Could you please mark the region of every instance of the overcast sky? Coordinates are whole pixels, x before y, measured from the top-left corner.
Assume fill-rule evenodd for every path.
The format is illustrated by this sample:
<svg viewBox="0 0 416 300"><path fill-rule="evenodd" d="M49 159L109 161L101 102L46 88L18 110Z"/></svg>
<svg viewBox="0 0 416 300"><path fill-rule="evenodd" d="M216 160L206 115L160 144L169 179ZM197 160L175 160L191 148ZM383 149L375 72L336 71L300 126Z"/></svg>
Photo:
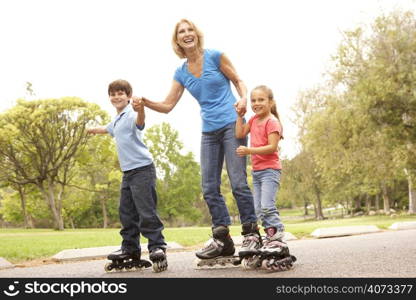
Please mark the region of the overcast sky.
<svg viewBox="0 0 416 300"><path fill-rule="evenodd" d="M115 112L108 99L107 88L109 82L121 78L128 80L133 86L134 94L158 101L163 100L170 88L175 70L182 62L173 52L170 42L174 25L182 18L189 18L204 32L206 48L222 50L230 59L249 90L260 84L265 84L271 87L274 93L285 131L285 140L281 143L283 156L291 158L299 151L295 143L297 133L296 126L289 121L293 116L292 107L299 91L312 87L322 81L322 75L330 64L330 60L341 40L343 31L370 24L377 16L395 9L416 10L416 0L297 0L293 1L269 0L212 0L208 1L190 0L163 1L117 0L1 0L0 5L0 93L0 112L14 105L16 99L26 97L25 82L31 82L37 98L59 98L65 96L76 96L99 105L113 116ZM179 131L179 135L187 151L193 151L199 162L200 136L201 125L198 103L186 92L175 109L167 115L147 110L146 127L166 121ZM250 108L247 117L252 115Z"/></svg>

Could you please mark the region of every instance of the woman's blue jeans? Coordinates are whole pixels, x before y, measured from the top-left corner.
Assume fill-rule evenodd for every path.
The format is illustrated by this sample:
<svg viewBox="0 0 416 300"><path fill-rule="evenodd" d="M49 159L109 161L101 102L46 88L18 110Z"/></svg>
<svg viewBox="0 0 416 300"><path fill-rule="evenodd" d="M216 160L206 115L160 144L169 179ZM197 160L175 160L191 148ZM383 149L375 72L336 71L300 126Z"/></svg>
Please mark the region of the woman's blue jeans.
<svg viewBox="0 0 416 300"><path fill-rule="evenodd" d="M201 162L202 184L203 195L209 209L212 219L212 223L214 227L221 225L227 226L231 224L230 216L223 197L220 190L221 182L221 176L224 160L225 158L227 172L230 180L233 195L236 200L240 216L240 220L242 224L249 223L256 223L256 217L254 207L253 197L247 182L246 163L246 157L238 157L235 150L241 145L247 145L247 139L237 139L235 136L235 121L222 128L212 132L207 132L202 134L201 145Z"/></svg>

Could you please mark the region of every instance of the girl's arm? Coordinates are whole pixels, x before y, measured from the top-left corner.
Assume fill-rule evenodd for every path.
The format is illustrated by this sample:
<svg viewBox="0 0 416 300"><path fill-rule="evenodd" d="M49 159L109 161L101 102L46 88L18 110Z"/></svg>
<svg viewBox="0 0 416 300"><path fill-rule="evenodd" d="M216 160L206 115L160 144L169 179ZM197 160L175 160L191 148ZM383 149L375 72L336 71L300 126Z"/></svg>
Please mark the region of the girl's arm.
<svg viewBox="0 0 416 300"><path fill-rule="evenodd" d="M220 61L220 69L223 74L232 82L236 89L241 99L235 103L238 114L245 114L247 105L247 89L244 83L238 75L234 67L231 62L225 54L222 54Z"/></svg>
<svg viewBox="0 0 416 300"><path fill-rule="evenodd" d="M169 113L176 105L180 99L184 91L184 87L178 82L174 79L169 93L163 102L158 102L152 101L144 97L142 97L145 106L149 108L158 112L165 113Z"/></svg>
<svg viewBox="0 0 416 300"><path fill-rule="evenodd" d="M238 147L236 151L238 156L243 156L253 154L259 154L264 155L271 154L277 151L278 143L280 139L280 136L278 132L273 132L268 135L268 145L263 146L259 147L248 147L242 146Z"/></svg>
<svg viewBox="0 0 416 300"><path fill-rule="evenodd" d="M236 138L239 139L246 137L250 130L250 126L248 122L244 124L242 116L238 115L236 123L235 134Z"/></svg>

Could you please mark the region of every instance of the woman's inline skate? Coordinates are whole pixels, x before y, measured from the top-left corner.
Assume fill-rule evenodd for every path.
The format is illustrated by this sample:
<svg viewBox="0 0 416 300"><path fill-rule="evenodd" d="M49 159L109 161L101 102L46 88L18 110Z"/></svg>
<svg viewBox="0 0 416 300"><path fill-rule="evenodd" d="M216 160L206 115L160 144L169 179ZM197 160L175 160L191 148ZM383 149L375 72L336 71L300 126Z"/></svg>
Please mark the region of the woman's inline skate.
<svg viewBox="0 0 416 300"><path fill-rule="evenodd" d="M141 259L141 251L132 252L128 252L124 250L120 249L108 255L107 259L112 261L106 264L104 268L106 272L116 271L131 270L140 270L144 268L148 268L152 265L149 261Z"/></svg>
<svg viewBox="0 0 416 300"><path fill-rule="evenodd" d="M153 271L157 273L160 272L167 270L168 266L166 252L165 248L156 248L152 250L151 250L149 254L149 259L152 261L153 265Z"/></svg>
<svg viewBox="0 0 416 300"><path fill-rule="evenodd" d="M244 238L240 249L239 254L241 261L241 265L246 269L253 269L257 268L258 264L260 250L262 246L262 242L261 237L257 223L247 223L242 225L242 234Z"/></svg>
<svg viewBox="0 0 416 300"><path fill-rule="evenodd" d="M195 253L198 258L195 263L197 269L205 267L211 268L216 267L223 267L227 265L231 265L234 266L240 264L240 258L234 255L235 251L234 244L229 232L229 228L226 226L218 226L212 228L212 239L208 240L203 249L200 250Z"/></svg>

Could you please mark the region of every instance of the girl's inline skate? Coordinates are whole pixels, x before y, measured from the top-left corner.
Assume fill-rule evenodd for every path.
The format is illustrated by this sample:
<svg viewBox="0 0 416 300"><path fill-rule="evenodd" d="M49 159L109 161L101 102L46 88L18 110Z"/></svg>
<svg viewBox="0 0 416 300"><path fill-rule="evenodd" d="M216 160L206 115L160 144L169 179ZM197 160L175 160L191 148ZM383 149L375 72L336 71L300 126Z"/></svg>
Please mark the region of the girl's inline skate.
<svg viewBox="0 0 416 300"><path fill-rule="evenodd" d="M141 259L141 255L140 251L135 252L131 253L124 250L120 249L108 255L107 259L112 261L106 264L104 268L106 272L116 271L131 270L140 270L144 268L148 268L152 265L149 261Z"/></svg>
<svg viewBox="0 0 416 300"><path fill-rule="evenodd" d="M287 244L283 241L284 233L276 230L274 227L264 229L266 230L266 235L263 246L260 250L257 266L263 269L271 271L283 271L291 269L293 267L293 263L296 261L296 257L290 254Z"/></svg>

